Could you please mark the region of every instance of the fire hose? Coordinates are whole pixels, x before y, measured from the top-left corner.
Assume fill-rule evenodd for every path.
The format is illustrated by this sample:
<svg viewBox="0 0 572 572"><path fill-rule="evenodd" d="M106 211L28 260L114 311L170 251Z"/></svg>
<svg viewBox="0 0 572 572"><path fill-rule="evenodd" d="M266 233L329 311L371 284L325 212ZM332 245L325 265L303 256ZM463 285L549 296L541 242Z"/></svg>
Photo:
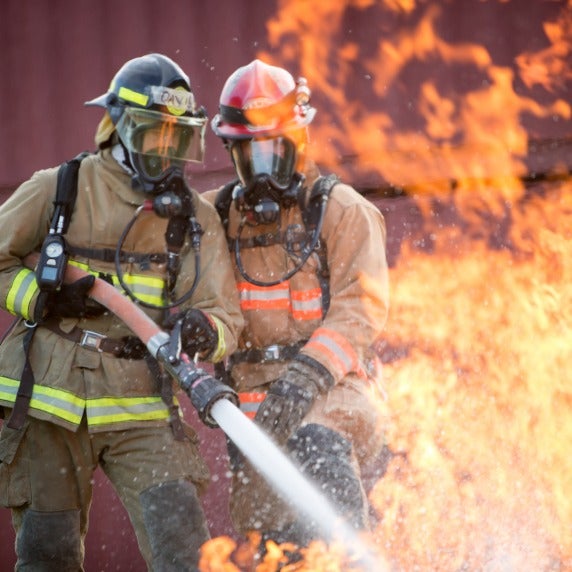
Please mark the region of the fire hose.
<svg viewBox="0 0 572 572"><path fill-rule="evenodd" d="M216 400L205 411L198 410L199 415L207 426L220 427L265 478L286 500L318 525L327 539L336 540L345 546L347 552L357 557L363 565L363 570L381 572L388 569L382 557L374 553L371 547L366 546L355 530L348 526L317 488L304 477L300 471L259 427L239 410L237 394L228 386L217 380ZM149 352L179 384L194 405L207 402L209 396L203 395L204 387L212 385L200 383L208 379L213 380L211 375L199 367L171 343L171 336L160 328L145 312L112 285L102 279L96 279L89 293L90 297L104 306L122 320L125 324L146 346ZM64 279L65 283L72 283L88 275L86 271L68 264ZM28 268L34 269L39 257L38 253L26 256L24 262Z"/></svg>

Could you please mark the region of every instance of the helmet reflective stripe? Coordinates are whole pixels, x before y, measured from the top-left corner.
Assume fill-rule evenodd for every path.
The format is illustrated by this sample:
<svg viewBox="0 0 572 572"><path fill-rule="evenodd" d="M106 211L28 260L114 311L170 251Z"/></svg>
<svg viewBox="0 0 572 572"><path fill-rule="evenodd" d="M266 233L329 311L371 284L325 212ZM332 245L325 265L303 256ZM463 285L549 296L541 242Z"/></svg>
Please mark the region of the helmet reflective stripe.
<svg viewBox="0 0 572 572"><path fill-rule="evenodd" d="M163 295L165 284L165 280L162 278L151 276L125 273L123 277L124 282L129 286L133 294L141 301L153 304L157 306L161 306L165 303ZM70 259L69 264L73 265L98 277L100 273L89 268L87 264ZM113 284L117 289L122 290L118 277L114 273L111 277Z"/></svg>
<svg viewBox="0 0 572 572"><path fill-rule="evenodd" d="M27 269L21 269L16 275L8 291L6 302L6 310L12 314L22 316L26 319L31 319L30 302L34 296L39 290L34 271Z"/></svg>
<svg viewBox="0 0 572 572"><path fill-rule="evenodd" d="M118 97L124 100L141 106L146 108L149 98L147 95L136 92L125 87L120 87L118 91Z"/></svg>
<svg viewBox="0 0 572 572"><path fill-rule="evenodd" d="M194 94L181 87L173 89L162 86L149 86L151 97L147 94L138 92L123 86L117 90L117 96L124 101L146 108L152 104L163 106L174 115L181 115L184 113L194 113L196 109Z"/></svg>
<svg viewBox="0 0 572 572"><path fill-rule="evenodd" d="M169 418L169 411L160 397L107 398L100 398L88 399L86 403L86 409L88 425L94 427L114 423L132 421L165 420Z"/></svg>
<svg viewBox="0 0 572 572"><path fill-rule="evenodd" d="M169 411L160 397L100 398L86 400L67 391L35 384L30 405L30 409L47 413L76 426L80 424L84 411L86 411L89 425L94 426L135 421L168 420L169 416ZM0 403L13 407L20 382L16 380L0 376Z"/></svg>

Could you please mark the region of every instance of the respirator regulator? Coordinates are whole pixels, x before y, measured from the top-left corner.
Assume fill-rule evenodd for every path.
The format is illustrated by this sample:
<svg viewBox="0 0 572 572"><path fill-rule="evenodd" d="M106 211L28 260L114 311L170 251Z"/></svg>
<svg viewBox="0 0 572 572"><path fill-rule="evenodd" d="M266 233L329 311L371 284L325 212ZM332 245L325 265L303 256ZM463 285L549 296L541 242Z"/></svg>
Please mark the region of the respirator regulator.
<svg viewBox="0 0 572 572"><path fill-rule="evenodd" d="M131 299L140 305L150 308L170 309L179 305L190 299L194 292L198 283L200 272L200 254L201 238L203 231L196 217L196 212L192 192L180 167L172 164L155 183L153 197L144 201L142 205L136 210L131 220L125 228L118 242L115 253L115 264L117 276L120 284ZM121 256L123 244L139 215L143 211L152 211L159 217L169 219L165 235L167 250L167 292L170 301L161 307L143 301L137 298L126 283L121 265ZM174 299L174 288L181 264L181 255L187 236L190 238L190 244L195 256L195 277L190 290L178 299Z"/></svg>
<svg viewBox="0 0 572 572"><path fill-rule="evenodd" d="M281 208L289 208L296 203L304 181L303 175L295 172L296 158L296 149L293 141L283 136L255 139L241 139L233 141L230 146L230 153L240 181L233 191L233 199L238 210L245 214L251 224L271 224L278 220Z"/></svg>
<svg viewBox="0 0 572 572"><path fill-rule="evenodd" d="M293 177L290 185L287 189L283 189L278 186L273 178L267 175L260 175L256 177L245 186L239 183L233 188L232 197L238 210L247 217L250 224L271 224L278 221L281 209L287 209L296 204L305 179L303 175L296 173Z"/></svg>

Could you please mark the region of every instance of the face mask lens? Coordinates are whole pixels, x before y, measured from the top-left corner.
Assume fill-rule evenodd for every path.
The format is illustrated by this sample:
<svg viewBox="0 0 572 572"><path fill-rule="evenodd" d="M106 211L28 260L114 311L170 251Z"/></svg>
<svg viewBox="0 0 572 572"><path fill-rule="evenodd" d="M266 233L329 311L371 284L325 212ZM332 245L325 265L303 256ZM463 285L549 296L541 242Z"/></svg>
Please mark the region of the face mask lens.
<svg viewBox="0 0 572 572"><path fill-rule="evenodd" d="M231 148L231 153L239 175L243 184L249 184L256 176L266 175L272 178L279 187L288 188L294 171L295 151L294 144L288 139L284 137L266 139L253 139L236 141Z"/></svg>
<svg viewBox="0 0 572 572"><path fill-rule="evenodd" d="M168 158L150 154L146 155L141 153L138 164L143 175L150 180L154 180L161 177L170 166L182 166L180 161L169 160Z"/></svg>

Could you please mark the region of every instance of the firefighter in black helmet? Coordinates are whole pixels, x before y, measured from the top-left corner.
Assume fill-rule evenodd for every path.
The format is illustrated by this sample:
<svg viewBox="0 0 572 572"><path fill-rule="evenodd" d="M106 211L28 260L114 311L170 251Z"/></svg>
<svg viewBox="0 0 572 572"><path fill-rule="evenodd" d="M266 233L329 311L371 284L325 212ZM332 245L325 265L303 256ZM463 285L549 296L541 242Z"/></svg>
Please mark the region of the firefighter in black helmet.
<svg viewBox="0 0 572 572"><path fill-rule="evenodd" d="M199 547L209 536L198 496L208 482L208 470L199 453L193 431L182 419L175 394L177 389L121 320L86 297L95 277L104 278L131 297L164 329L176 324L183 350L194 359L216 362L235 349L238 330L242 324L224 232L214 209L188 186L184 167L191 161L203 161L206 114L196 104L187 75L171 59L159 54L151 54L128 61L116 74L106 94L88 103L106 109L96 133L97 152L82 159L78 173L77 194L65 238L70 263L79 266L91 274L87 279L41 292L34 272L23 265L22 259L29 253L39 251L53 219L58 168L39 171L19 187L0 209L0 296L2 307L20 318L0 347L0 404L7 416L0 435L0 505L11 508L16 532L17 570L77 571L83 569L83 542L87 529L95 468L102 467L128 512L149 570L198 570ZM195 403L199 411L209 411L207 400L220 397L219 382L210 377L203 402ZM22 349L28 331L34 332L28 351ZM161 209L165 195L175 211ZM31 400L21 399L29 388Z"/></svg>
<svg viewBox="0 0 572 572"><path fill-rule="evenodd" d="M185 161L202 162L204 154L204 135L207 118L204 108L197 107L188 77L171 59L159 54L152 54L129 61L118 71L111 83L108 92L86 103L103 107L107 110L108 114L100 128L101 147L112 143L113 139L106 136L114 129L125 156L121 158L125 165L133 169L132 185L134 189L152 193L161 188L160 184L171 171L183 168ZM158 145L143 149L143 144L152 133L156 138Z"/></svg>

